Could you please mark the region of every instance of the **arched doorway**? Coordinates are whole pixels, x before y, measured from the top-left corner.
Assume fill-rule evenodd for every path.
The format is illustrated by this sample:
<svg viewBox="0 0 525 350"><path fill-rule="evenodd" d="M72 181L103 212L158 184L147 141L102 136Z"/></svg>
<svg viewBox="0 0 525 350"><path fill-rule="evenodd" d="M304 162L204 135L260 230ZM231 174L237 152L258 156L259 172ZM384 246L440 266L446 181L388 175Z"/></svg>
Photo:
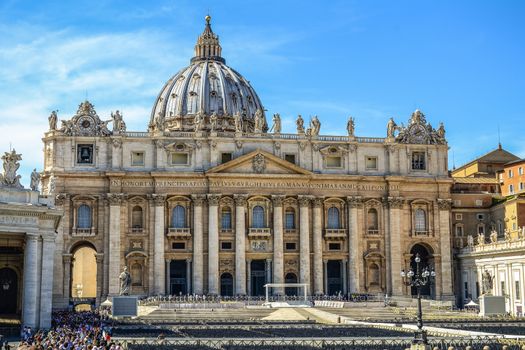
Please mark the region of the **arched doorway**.
<svg viewBox="0 0 525 350"><path fill-rule="evenodd" d="M233 296L233 276L229 273L223 273L220 278L220 292L221 296Z"/></svg>
<svg viewBox="0 0 525 350"><path fill-rule="evenodd" d="M297 278L296 274L292 273L287 273L285 277L285 283L297 283ZM297 291L297 287L286 287L285 290L285 295L288 296L295 296L298 294Z"/></svg>
<svg viewBox="0 0 525 350"><path fill-rule="evenodd" d="M73 251L71 287L71 298L96 298L97 288L97 273L96 250L90 245L78 245Z"/></svg>
<svg viewBox="0 0 525 350"><path fill-rule="evenodd" d="M416 254L419 254L420 260L419 267L420 265L420 271L428 267L429 269L433 267L432 264L433 260L432 253L431 249L421 244L417 244L412 247L410 251L411 257L410 266L413 271L416 272L416 264L415 260ZM421 287L421 296L427 296L432 297L434 294L434 281L431 280L431 282ZM411 289L411 295L416 297L417 293L417 288L413 287Z"/></svg>
<svg viewBox="0 0 525 350"><path fill-rule="evenodd" d="M0 314L13 315L17 313L18 285L18 276L15 270L8 267L0 268Z"/></svg>

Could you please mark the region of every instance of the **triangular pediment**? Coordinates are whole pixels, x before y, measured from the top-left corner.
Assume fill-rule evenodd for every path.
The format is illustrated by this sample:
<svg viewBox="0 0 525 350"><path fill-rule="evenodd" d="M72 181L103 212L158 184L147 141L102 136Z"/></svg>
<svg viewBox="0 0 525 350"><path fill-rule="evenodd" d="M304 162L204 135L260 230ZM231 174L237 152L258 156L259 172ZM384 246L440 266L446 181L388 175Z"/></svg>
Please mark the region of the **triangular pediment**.
<svg viewBox="0 0 525 350"><path fill-rule="evenodd" d="M268 152L260 150L256 150L249 153L217 166L210 169L205 173L210 174L229 173L246 174L284 174L307 175L313 174L311 172L276 156Z"/></svg>

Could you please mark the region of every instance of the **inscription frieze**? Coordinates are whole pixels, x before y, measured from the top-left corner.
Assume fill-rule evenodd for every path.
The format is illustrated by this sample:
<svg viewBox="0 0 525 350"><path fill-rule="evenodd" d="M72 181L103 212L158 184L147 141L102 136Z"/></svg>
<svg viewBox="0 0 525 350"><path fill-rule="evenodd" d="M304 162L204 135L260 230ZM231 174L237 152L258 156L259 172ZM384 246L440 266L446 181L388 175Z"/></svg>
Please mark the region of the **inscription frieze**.
<svg viewBox="0 0 525 350"><path fill-rule="evenodd" d="M0 224L7 225L34 225L38 223L38 218L34 217L9 216L7 215L0 215Z"/></svg>

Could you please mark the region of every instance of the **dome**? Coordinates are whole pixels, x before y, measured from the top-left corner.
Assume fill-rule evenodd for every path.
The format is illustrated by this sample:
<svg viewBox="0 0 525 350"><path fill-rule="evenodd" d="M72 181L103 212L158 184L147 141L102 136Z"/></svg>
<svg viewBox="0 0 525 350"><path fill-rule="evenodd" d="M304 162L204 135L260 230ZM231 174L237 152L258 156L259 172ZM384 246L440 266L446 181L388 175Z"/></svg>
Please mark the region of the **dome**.
<svg viewBox="0 0 525 350"><path fill-rule="evenodd" d="M210 21L211 17L207 16L204 32L199 36L195 49L195 57L192 58L189 66L181 70L166 83L158 96L152 111L149 127L150 131L197 131L201 130L259 132L267 130L263 106L255 91L244 77L227 65L225 59L221 55L221 49L218 36L212 32Z"/></svg>

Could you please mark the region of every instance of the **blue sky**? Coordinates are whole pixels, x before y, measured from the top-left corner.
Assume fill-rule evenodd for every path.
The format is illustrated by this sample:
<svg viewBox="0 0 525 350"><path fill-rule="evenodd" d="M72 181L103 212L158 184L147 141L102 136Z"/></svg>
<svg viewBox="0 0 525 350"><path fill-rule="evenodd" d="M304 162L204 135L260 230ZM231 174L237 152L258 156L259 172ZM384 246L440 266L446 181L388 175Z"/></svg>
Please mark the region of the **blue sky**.
<svg viewBox="0 0 525 350"><path fill-rule="evenodd" d="M525 113L525 1L279 1L184 1L176 0L134 1L120 0L32 1L0 0L0 151L8 150L10 141L23 156L22 167L23 183L28 184L30 169L42 169L41 137L47 128L47 117L51 110L58 109L60 119L70 118L86 95L104 120L112 110L122 110L129 130L145 130L155 97L167 79L189 63L197 36L203 31L205 13L210 12L214 31L219 35L227 63L250 80L270 115L279 112L284 119L283 132L294 132L293 122L297 114L318 115L322 123L321 134L344 134L347 116L356 117L356 135L361 136L384 136L388 119L393 116L398 123L407 121L412 111L419 107L433 126L444 121L450 148L450 163L462 164L497 147L499 127L503 147L525 158L524 125Z"/></svg>

